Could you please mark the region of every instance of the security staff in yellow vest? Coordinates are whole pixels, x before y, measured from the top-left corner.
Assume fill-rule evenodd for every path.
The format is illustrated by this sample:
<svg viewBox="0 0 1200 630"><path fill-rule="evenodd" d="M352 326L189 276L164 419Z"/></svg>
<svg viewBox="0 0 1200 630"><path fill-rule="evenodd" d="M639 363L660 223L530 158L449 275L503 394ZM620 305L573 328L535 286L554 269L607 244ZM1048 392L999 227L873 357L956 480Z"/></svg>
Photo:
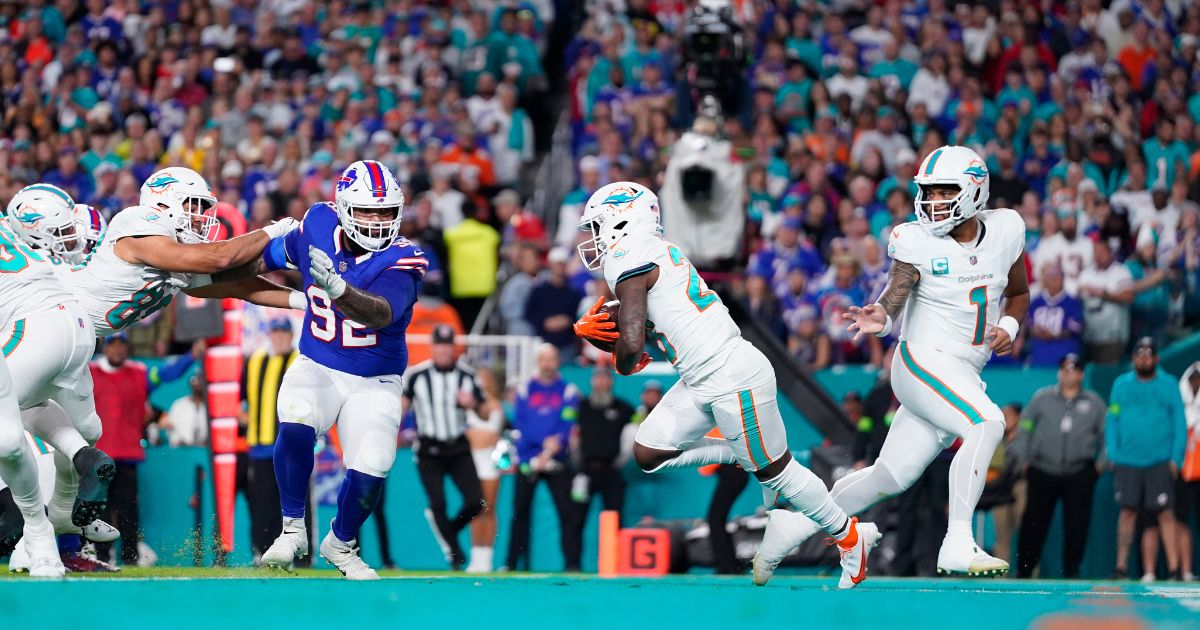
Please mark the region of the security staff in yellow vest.
<svg viewBox="0 0 1200 630"><path fill-rule="evenodd" d="M252 544L256 561L280 533L281 523L279 518L280 502L273 465L273 452L278 426L276 413L277 397L284 374L299 355L293 344L294 337L292 324L285 316L269 322L269 347L257 350L247 357L242 376L242 395L244 399L247 451L245 493L250 512Z"/></svg>

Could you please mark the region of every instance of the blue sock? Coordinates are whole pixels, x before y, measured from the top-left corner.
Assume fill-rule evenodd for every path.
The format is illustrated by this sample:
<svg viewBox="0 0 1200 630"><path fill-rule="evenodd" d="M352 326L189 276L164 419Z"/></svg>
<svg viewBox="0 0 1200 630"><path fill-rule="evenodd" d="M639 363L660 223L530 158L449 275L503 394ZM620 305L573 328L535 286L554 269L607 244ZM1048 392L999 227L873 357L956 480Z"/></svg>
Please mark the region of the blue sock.
<svg viewBox="0 0 1200 630"><path fill-rule="evenodd" d="M282 515L286 518L303 518L305 514L309 485L315 461L314 452L316 441L316 433L314 427L292 422L282 422L279 426L273 457L273 461L280 497Z"/></svg>
<svg viewBox="0 0 1200 630"><path fill-rule="evenodd" d="M77 534L62 534L57 536L57 545L60 553L72 553L76 554L81 551L83 545L81 536Z"/></svg>
<svg viewBox="0 0 1200 630"><path fill-rule="evenodd" d="M380 498L382 487L385 479L351 469L347 471L338 493L338 508L337 515L332 524L332 531L337 538L344 542L348 542L357 538L359 530L369 516L374 510Z"/></svg>

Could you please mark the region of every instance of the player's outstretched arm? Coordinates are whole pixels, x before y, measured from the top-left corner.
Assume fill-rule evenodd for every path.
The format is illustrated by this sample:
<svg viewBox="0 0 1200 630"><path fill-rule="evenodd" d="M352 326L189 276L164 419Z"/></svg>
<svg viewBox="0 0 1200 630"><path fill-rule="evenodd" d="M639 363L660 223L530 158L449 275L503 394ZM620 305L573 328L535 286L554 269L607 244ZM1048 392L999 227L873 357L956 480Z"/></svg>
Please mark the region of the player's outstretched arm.
<svg viewBox="0 0 1200 630"><path fill-rule="evenodd" d="M1025 253L1023 252L1010 268L1008 276L1008 284L1004 293L1005 300L1003 316L992 331L992 337L989 345L990 349L998 355L1003 356L1011 353L1019 325L1026 317L1030 302L1030 292L1025 263Z"/></svg>
<svg viewBox="0 0 1200 630"><path fill-rule="evenodd" d="M193 297L212 298L237 298L257 305L278 308L290 308L302 310L307 306L307 300L300 292L278 285L263 278L255 276L234 281L219 282L202 287L188 289L184 292Z"/></svg>
<svg viewBox="0 0 1200 630"><path fill-rule="evenodd" d="M650 360L645 350L646 338L646 321L648 312L647 293L659 275L656 267L653 271L630 277L620 281L616 286L616 295L621 303L618 320L620 335L615 344L615 368L621 375L628 375L640 371Z"/></svg>
<svg viewBox="0 0 1200 630"><path fill-rule="evenodd" d="M285 219L263 229L257 230L230 240L184 245L167 236L153 235L121 238L114 246L114 252L123 260L132 264L140 264L171 272L211 274L244 265L259 257L271 239L285 234L299 224L293 219Z"/></svg>
<svg viewBox="0 0 1200 630"><path fill-rule="evenodd" d="M885 335L890 331L888 323L898 317L920 277L920 272L914 265L894 259L890 269L888 283L877 302L863 307L853 306L843 315L843 319L850 320L848 330L856 333L855 342L864 335Z"/></svg>

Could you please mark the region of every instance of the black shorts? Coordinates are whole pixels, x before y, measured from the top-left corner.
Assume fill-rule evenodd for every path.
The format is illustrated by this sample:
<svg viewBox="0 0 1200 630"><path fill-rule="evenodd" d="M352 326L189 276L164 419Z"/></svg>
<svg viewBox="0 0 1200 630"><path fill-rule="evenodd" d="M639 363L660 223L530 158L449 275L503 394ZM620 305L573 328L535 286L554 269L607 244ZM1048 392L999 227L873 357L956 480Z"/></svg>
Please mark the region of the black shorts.
<svg viewBox="0 0 1200 630"><path fill-rule="evenodd" d="M1176 519L1185 525L1191 523L1193 518L1200 519L1200 480L1194 481L1184 481L1181 476L1177 481L1174 507Z"/></svg>
<svg viewBox="0 0 1200 630"><path fill-rule="evenodd" d="M1169 464L1166 462L1148 467L1133 467L1118 465L1114 466L1114 480L1115 500L1121 508L1140 510L1151 512L1160 512L1173 506L1175 484L1170 471Z"/></svg>

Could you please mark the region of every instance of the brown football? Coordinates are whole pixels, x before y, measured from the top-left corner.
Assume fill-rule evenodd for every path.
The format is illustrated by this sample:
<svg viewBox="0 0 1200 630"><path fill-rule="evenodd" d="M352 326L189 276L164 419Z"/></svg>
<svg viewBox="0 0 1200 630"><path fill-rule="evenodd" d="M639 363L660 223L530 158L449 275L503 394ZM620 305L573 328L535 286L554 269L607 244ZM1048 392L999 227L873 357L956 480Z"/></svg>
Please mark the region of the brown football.
<svg viewBox="0 0 1200 630"><path fill-rule="evenodd" d="M620 300L613 300L603 304L599 310L601 312L607 313L609 317L609 321L613 322L618 328L613 328L619 332L619 322L618 324L620 305Z"/></svg>

